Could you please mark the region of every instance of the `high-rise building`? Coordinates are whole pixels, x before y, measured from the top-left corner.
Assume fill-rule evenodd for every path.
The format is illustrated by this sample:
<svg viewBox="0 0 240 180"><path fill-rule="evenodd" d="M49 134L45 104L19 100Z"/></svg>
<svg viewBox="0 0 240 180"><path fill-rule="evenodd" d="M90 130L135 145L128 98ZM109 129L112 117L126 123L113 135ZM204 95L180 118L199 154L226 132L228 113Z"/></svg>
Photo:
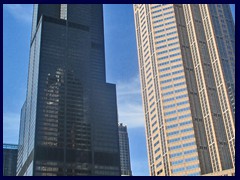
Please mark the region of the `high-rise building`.
<svg viewBox="0 0 240 180"><path fill-rule="evenodd" d="M232 16L229 5L225 4L135 4L134 9L135 23L141 85L145 117L146 137L147 141L150 176L200 175L219 172L231 169L235 172L235 58L235 29Z"/></svg>
<svg viewBox="0 0 240 180"><path fill-rule="evenodd" d="M17 145L9 144L3 144L3 176L16 176L17 159L18 151L18 147Z"/></svg>
<svg viewBox="0 0 240 180"><path fill-rule="evenodd" d="M119 133L119 141L120 155L121 173L122 176L132 176L131 166L130 157L129 141L127 129L127 126L120 123L118 127Z"/></svg>
<svg viewBox="0 0 240 180"><path fill-rule="evenodd" d="M105 70L104 38L103 17L103 8L101 4L41 4L34 5L31 42L27 94L26 100L22 109L19 141L20 149L18 157L17 175L44 176L68 176L91 175L120 175L120 161L118 128L116 94L116 89L114 84L106 83Z"/></svg>

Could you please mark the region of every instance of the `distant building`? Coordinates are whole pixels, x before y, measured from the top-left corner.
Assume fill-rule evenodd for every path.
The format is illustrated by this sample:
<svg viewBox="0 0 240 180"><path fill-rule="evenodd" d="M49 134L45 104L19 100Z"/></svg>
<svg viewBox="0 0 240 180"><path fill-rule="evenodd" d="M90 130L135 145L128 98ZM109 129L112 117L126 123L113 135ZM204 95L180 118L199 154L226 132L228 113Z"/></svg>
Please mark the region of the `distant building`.
<svg viewBox="0 0 240 180"><path fill-rule="evenodd" d="M131 167L130 158L129 141L127 129L127 128L126 124L125 127L121 122L118 127L119 131L119 141L120 153L121 171L121 175L124 176L132 176Z"/></svg>
<svg viewBox="0 0 240 180"><path fill-rule="evenodd" d="M17 159L18 147L17 145L9 144L3 144L3 176L16 176L16 171Z"/></svg>

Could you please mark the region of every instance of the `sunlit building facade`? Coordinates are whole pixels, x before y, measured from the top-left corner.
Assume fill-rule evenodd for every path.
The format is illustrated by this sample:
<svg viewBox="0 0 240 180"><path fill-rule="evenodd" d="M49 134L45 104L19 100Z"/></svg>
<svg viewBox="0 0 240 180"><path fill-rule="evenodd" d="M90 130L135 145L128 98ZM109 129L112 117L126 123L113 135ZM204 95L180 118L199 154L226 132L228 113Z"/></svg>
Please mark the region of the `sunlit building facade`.
<svg viewBox="0 0 240 180"><path fill-rule="evenodd" d="M170 176L185 175L192 176L208 174L217 174L222 171L230 170L235 173L235 29L232 16L229 5L223 4L134 4L134 12L140 76L145 119L146 135L148 151L149 169L151 176Z"/></svg>
<svg viewBox="0 0 240 180"><path fill-rule="evenodd" d="M116 95L116 88L114 84L106 83L105 66L104 41L103 14L103 8L101 4L41 4L34 5L28 78L27 97L22 109L20 126L18 164L17 171L17 176L93 176L97 175L102 176L119 176L121 171L120 166L120 160Z"/></svg>

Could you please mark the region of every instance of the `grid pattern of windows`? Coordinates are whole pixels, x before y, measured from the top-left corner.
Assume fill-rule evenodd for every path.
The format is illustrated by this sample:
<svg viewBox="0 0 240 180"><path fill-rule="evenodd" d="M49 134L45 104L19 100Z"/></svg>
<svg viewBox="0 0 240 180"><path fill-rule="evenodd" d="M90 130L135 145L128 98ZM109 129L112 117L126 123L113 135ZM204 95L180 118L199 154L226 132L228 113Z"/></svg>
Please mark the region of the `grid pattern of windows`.
<svg viewBox="0 0 240 180"><path fill-rule="evenodd" d="M223 5L218 5L176 4L159 4L141 5L135 4L134 11L138 48L139 62L139 70L142 83L142 92L145 115L149 160L150 174L154 176L157 175L189 175L193 176L202 173L220 170L228 165L221 162L219 158L229 161L229 156L223 157L224 152L228 153L227 146L220 137L226 136L220 133L219 128L226 134L229 145L233 160L235 156L233 143L235 138L233 134L235 131L232 121L233 114L230 107L234 107L234 100L228 102L228 94L234 97L233 89L235 88L232 79L233 70L228 70L233 63L224 63L233 60L234 49L231 45L233 41L229 40L234 37L228 34L233 28L228 20L225 20L224 16L229 18ZM223 74L230 74L226 79L227 85L224 84ZM200 159L199 159L196 147L202 149ZM222 61L224 70L222 70L218 61ZM218 150L218 146L223 147L223 151ZM229 50L225 48L225 44L229 46ZM227 35L223 36L223 30ZM201 135L197 132L195 130L200 131ZM223 42L228 38L228 42ZM213 35L216 31L217 36ZM223 127L226 127L226 133ZM184 165L180 168L178 165ZM221 58L218 51L220 51Z"/></svg>
<svg viewBox="0 0 240 180"><path fill-rule="evenodd" d="M106 83L105 68L103 28L103 8L101 4L34 4L33 24L30 54L27 94L26 100L24 104L21 116L21 139L17 172L17 175L36 176L64 176L97 175L120 175L120 161L117 117L116 96L116 92L115 85Z"/></svg>

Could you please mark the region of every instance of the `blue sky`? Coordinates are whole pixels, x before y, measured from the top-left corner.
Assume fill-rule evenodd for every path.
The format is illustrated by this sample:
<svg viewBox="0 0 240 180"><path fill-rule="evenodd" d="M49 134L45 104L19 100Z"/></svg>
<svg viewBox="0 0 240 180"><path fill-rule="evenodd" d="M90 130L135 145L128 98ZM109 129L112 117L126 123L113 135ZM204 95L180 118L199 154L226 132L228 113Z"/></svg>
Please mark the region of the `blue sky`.
<svg viewBox="0 0 240 180"><path fill-rule="evenodd" d="M136 43L134 24L133 9L131 4L117 4L111 5L104 5L104 19L105 41L106 70L107 76L107 82L114 83L117 85L117 93L119 122L127 123L130 143L131 163L133 175L149 175L147 161L147 154L145 136L144 119L141 101L140 86L138 71L138 65ZM19 123L21 107L25 99L26 95L27 79L29 57L32 11L32 5L18 5L12 4L3 6L3 143L13 143L17 144L18 140ZM231 5L232 12L235 20L235 6Z"/></svg>

